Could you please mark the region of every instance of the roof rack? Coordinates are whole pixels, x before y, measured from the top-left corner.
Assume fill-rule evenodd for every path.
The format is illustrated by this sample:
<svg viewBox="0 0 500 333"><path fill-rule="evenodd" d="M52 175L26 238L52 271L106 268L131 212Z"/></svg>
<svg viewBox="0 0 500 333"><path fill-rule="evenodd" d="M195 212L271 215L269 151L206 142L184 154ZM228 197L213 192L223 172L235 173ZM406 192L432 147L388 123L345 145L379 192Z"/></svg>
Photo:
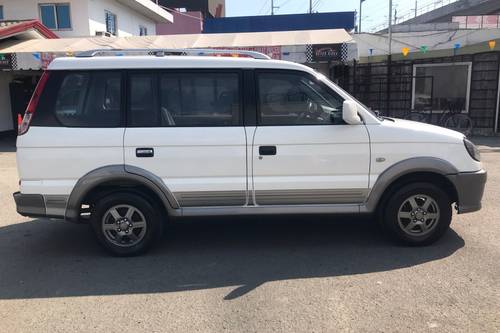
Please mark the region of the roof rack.
<svg viewBox="0 0 500 333"><path fill-rule="evenodd" d="M259 52L244 50L218 49L198 49L195 48L191 49L98 49L80 52L76 53L76 57L116 56L134 56L149 55L162 57L163 56L207 56L222 55L233 56L235 55L248 57L256 59L263 59L267 60L272 59L267 55Z"/></svg>

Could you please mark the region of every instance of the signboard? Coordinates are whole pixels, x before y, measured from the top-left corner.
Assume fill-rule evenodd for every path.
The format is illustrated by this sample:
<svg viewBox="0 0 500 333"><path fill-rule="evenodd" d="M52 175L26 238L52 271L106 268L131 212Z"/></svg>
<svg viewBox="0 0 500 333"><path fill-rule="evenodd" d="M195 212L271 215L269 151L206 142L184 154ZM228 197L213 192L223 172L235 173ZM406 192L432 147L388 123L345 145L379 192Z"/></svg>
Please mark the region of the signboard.
<svg viewBox="0 0 500 333"><path fill-rule="evenodd" d="M0 54L0 69L7 69L11 70L12 68L12 55L10 54Z"/></svg>
<svg viewBox="0 0 500 333"><path fill-rule="evenodd" d="M485 28L498 28L498 22L499 16L495 15L486 15L484 16L483 17L483 22L482 27Z"/></svg>
<svg viewBox="0 0 500 333"><path fill-rule="evenodd" d="M281 60L282 58L282 47L280 46L262 46L258 47L218 47L214 49L231 50L253 51L257 52L262 53L267 55L273 59L277 60Z"/></svg>
<svg viewBox="0 0 500 333"><path fill-rule="evenodd" d="M324 44L320 45L312 45L312 61L315 62L339 61L342 61L342 44Z"/></svg>
<svg viewBox="0 0 500 333"><path fill-rule="evenodd" d="M470 29L477 29L481 28L482 22L482 16L467 16L467 28Z"/></svg>
<svg viewBox="0 0 500 333"><path fill-rule="evenodd" d="M467 25L467 16L455 16L453 17L452 18L452 22L458 23L459 25L459 29L466 29Z"/></svg>

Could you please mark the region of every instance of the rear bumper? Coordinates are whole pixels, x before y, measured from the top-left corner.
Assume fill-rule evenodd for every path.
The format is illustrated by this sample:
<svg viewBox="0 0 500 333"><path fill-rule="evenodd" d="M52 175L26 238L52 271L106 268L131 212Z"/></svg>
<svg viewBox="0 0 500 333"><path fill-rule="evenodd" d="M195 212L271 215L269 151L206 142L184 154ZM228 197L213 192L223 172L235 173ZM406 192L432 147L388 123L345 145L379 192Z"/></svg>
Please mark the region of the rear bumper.
<svg viewBox="0 0 500 333"><path fill-rule="evenodd" d="M67 200L67 196L62 196L50 195L46 196L38 194L23 194L19 192L15 192L13 195L16 205L16 210L20 215L30 217L40 217L61 218L65 218L65 213Z"/></svg>
<svg viewBox="0 0 500 333"><path fill-rule="evenodd" d="M448 177L455 186L458 196L457 208L459 214L477 211L481 209L481 202L483 195L487 178L487 173L484 169L476 172L459 173L454 175L449 175Z"/></svg>

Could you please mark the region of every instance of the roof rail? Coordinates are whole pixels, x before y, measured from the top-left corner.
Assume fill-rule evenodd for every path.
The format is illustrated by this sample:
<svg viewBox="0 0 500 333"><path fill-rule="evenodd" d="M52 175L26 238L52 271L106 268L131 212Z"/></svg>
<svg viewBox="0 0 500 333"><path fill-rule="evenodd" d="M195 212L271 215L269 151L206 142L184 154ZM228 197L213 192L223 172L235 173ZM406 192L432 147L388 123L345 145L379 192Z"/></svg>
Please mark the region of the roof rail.
<svg viewBox="0 0 500 333"><path fill-rule="evenodd" d="M218 49L198 49L195 48L191 49L98 49L80 52L75 54L76 57L84 57L109 56L113 55L116 56L138 56L142 55L165 56L202 56L225 55L231 56L235 55L239 55L257 59L263 59L267 60L272 59L267 55L259 52L244 50Z"/></svg>

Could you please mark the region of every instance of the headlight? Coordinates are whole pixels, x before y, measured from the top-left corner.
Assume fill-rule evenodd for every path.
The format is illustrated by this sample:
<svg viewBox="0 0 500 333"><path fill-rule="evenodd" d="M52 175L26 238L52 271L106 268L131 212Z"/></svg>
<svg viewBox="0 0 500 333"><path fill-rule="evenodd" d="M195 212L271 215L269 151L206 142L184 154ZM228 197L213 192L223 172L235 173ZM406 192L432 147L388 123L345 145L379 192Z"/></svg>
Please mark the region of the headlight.
<svg viewBox="0 0 500 333"><path fill-rule="evenodd" d="M475 160L479 162L481 158L479 149L470 141L468 139L464 139L464 144L467 151L471 157Z"/></svg>

